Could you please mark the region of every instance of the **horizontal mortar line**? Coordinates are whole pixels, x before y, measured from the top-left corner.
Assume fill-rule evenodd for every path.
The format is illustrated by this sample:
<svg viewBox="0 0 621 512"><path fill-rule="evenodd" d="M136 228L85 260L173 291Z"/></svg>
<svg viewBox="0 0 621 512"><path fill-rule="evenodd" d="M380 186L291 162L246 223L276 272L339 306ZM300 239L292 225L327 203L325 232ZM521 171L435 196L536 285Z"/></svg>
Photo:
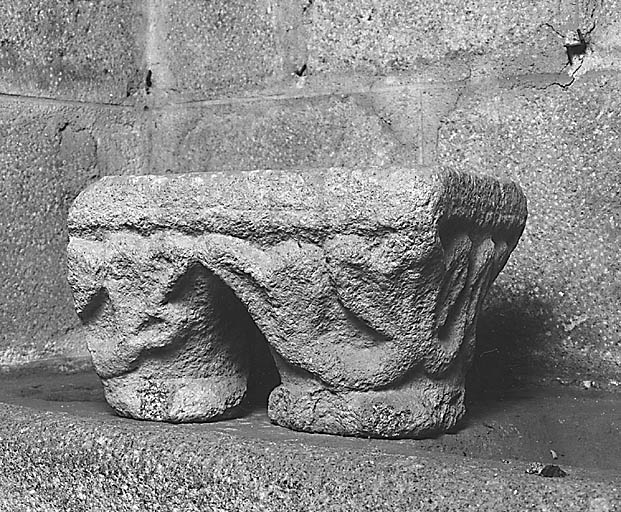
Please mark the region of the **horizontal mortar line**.
<svg viewBox="0 0 621 512"><path fill-rule="evenodd" d="M163 110L181 107L196 108L214 106L239 105L266 102L275 102L300 99L307 99L336 96L345 96L359 94L385 93L397 91L410 90L418 92L431 91L438 91L462 87L472 81L470 75L458 80L431 82L410 82L406 84L380 86L371 84L371 85L348 88L338 88L318 89L295 94L291 88L288 92L277 94L258 94L250 96L212 99L203 99L183 101L171 101L150 105L151 110ZM493 81L507 82L522 81L526 78L537 81L542 80L549 85L554 85L555 81L562 75L558 73L536 73L527 75L508 77L495 77ZM476 85L481 88L481 82Z"/></svg>
<svg viewBox="0 0 621 512"><path fill-rule="evenodd" d="M112 103L98 102L78 100L62 99L50 97L25 95L21 94L0 93L0 101L2 101L14 103L22 101L27 101L49 105L72 106L81 106L104 107L109 108L131 110L135 108L135 106L123 105Z"/></svg>
<svg viewBox="0 0 621 512"><path fill-rule="evenodd" d="M301 99L308 99L321 97L340 96L346 96L354 94L364 94L382 92L389 92L410 89L416 91L449 89L449 85L460 86L466 83L467 79L431 84L423 82L413 83L405 85L388 86L380 87L372 86L347 89L329 89L297 94L286 93L282 94L264 95L257 95L245 97L236 97L221 99L180 101L172 101L164 104L151 106L151 110L160 110L177 107L190 107L215 106L235 104L246 104L264 102L274 102Z"/></svg>

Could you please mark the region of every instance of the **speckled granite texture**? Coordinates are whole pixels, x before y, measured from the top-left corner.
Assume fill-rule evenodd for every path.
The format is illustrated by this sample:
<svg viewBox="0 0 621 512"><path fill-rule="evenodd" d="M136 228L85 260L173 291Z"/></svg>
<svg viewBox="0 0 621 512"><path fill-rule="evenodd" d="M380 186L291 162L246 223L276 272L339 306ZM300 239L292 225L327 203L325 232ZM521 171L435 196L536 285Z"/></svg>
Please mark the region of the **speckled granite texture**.
<svg viewBox="0 0 621 512"><path fill-rule="evenodd" d="M522 464L494 462L435 454L431 456L418 452L406 455L365 448L365 441L345 442L341 447L308 442L254 439L227 432L207 431L191 426L175 426L123 420L104 414L81 417L59 412L44 412L16 405L0 403L0 511L174 511L373 511L460 511L475 510L506 511L523 510L612 512L620 510L621 496L618 474L564 467L571 474L564 478L547 478L526 474Z"/></svg>
<svg viewBox="0 0 621 512"><path fill-rule="evenodd" d="M618 375L621 371L621 263L619 259L619 242L621 235L621 90L618 74L598 73L583 77L568 89L556 87L542 89L500 84L491 91L473 91L461 98L458 108L447 117L440 130L439 159L449 169L479 167L486 173L515 180L522 185L529 200L530 217L522 242L499 281L484 318L480 337L487 346L481 352L500 348L505 355L507 364L517 364L524 357L531 357L553 370L557 364L575 375Z"/></svg>
<svg viewBox="0 0 621 512"><path fill-rule="evenodd" d="M427 437L453 428L464 412L464 379L476 345L476 321L487 291L518 242L527 218L526 198L515 183L474 174L405 168L329 168L297 170L117 177L105 177L79 195L69 213L68 276L80 319L90 329L89 349L110 405L121 414L133 418L175 422L206 421L239 405L245 392L251 347L266 337L282 382L270 395L269 414L273 422L298 430L375 437Z"/></svg>
<svg viewBox="0 0 621 512"><path fill-rule="evenodd" d="M102 175L129 172L140 172L145 159L144 144L139 135L140 120L132 109L73 105L41 101L28 103L0 97L0 234L2 247L0 261L0 294L3 298L0 313L0 365L21 364L56 355L79 355L84 353L84 342L79 335L73 339L65 333L80 324L73 309L70 290L66 278L67 212L71 202L83 187Z"/></svg>
<svg viewBox="0 0 621 512"><path fill-rule="evenodd" d="M266 1L122 0L94 2L16 0L0 6L0 174L3 184L0 224L6 228L0 272L0 365L18 365L44 358L84 354L84 336L69 305L63 248L67 242L65 223L69 200L94 177L106 175L333 166L435 164L513 176L532 198L532 220L520 253L493 290L474 367L482 384L495 386L513 378L530 376L594 381L610 386L621 381L621 353L618 260L614 250L619 238L619 87L621 64L621 5L618 0L545 2L541 1L446 0L441 2L318 0ZM565 41L581 30L584 46L569 65Z"/></svg>
<svg viewBox="0 0 621 512"><path fill-rule="evenodd" d="M140 2L121 2L113 0L90 2L31 0L19 0L14 2L3 2L0 7L0 92L21 95L65 98L72 100L89 100L104 103L123 103L138 93L143 80L142 63L144 51L140 43L145 21Z"/></svg>

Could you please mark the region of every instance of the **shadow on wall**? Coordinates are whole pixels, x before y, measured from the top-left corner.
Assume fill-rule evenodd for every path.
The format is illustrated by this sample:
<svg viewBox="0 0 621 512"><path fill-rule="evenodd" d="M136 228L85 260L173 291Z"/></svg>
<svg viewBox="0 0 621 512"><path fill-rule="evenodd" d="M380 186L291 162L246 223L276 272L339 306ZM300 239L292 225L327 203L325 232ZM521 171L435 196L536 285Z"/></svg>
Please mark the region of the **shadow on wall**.
<svg viewBox="0 0 621 512"><path fill-rule="evenodd" d="M477 327L477 343L472 365L467 376L466 389L470 395L487 394L498 394L515 384L519 377L540 372L542 368L537 368L537 362L533 360L533 355L543 350L549 351L551 347L543 347L543 344L551 342L555 338L544 336L549 325L555 324L553 308L548 304L524 292L518 295L498 296L481 312Z"/></svg>

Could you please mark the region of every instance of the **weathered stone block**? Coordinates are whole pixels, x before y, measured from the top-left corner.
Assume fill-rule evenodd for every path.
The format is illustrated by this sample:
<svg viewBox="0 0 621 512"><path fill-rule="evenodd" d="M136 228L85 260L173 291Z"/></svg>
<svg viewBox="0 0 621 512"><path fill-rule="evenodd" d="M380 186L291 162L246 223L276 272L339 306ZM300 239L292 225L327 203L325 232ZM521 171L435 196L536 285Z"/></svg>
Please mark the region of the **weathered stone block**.
<svg viewBox="0 0 621 512"><path fill-rule="evenodd" d="M588 42L586 56L580 71L600 69L621 69L621 2L617 0L613 0L605 2L586 2L587 7L590 3L591 22L583 26L584 36Z"/></svg>
<svg viewBox="0 0 621 512"><path fill-rule="evenodd" d="M303 167L351 166L353 161L363 165L385 165L399 162L403 152L403 145L390 126L378 118L372 102L360 95L351 95L272 101L261 101L239 104L162 110L156 113L154 121L158 128L153 134L154 140L153 172L185 172L267 168L275 169Z"/></svg>
<svg viewBox="0 0 621 512"><path fill-rule="evenodd" d="M566 11L558 5L543 0L531 1L497 1L487 0L465 4L460 0L436 1L390 0L381 2L344 0L317 0L310 3L300 21L301 30L306 34L308 73L358 73L382 75L396 73L419 73L430 64L460 61L470 64L474 76L493 74L512 75L530 72L558 72L567 61L562 41L545 23L561 28L579 8L572 1Z"/></svg>
<svg viewBox="0 0 621 512"><path fill-rule="evenodd" d="M71 106L41 101L4 100L0 102L0 229L1 236L0 289L4 302L0 310L0 365L24 363L49 357L63 350L60 338L68 330L79 325L66 281L67 212L72 201L86 185L104 174L140 173L146 161L146 154L141 135L141 121L131 109ZM85 348L75 346L84 353Z"/></svg>
<svg viewBox="0 0 621 512"><path fill-rule="evenodd" d="M146 27L141 2L106 0L94 2L64 0L51 2L44 0L17 0L1 3L0 8L0 92L13 94L67 98L73 100L87 100L108 103L117 103L125 101L138 92L143 85L146 72L144 64L144 37L141 33Z"/></svg>
<svg viewBox="0 0 621 512"><path fill-rule="evenodd" d="M389 0L379 3L368 0L360 1L308 0L233 2L179 2L175 0L159 0L152 12L152 32L148 38L154 90L163 93L170 99L205 99L262 94L279 94L286 90L325 88L326 84L341 81L354 89L358 79L387 76L408 76L416 80L437 68L448 70L452 80L461 78L464 67L468 77L515 76L534 73L555 74L565 71L568 59L563 34L580 29L586 32L592 22L592 9L575 0L556 5L545 1L481 1L465 6L461 0L451 0L442 2Z"/></svg>
<svg viewBox="0 0 621 512"><path fill-rule="evenodd" d="M255 323L272 349L282 382L270 395L269 414L273 422L299 430L380 437L421 436L452 428L464 412L464 375L473 350L476 320L484 295L518 241L526 219L526 200L515 184L461 174L396 168L330 169L298 171L272 171L105 178L85 190L75 202L70 215L69 271L77 312L93 332L90 348L96 369L103 380L108 401L119 413L134 417L173 421L206 420L223 413L241 401L245 386L247 344L256 339Z"/></svg>
<svg viewBox="0 0 621 512"><path fill-rule="evenodd" d="M495 367L513 367L516 375L546 374L546 378L619 380L621 365L621 267L618 244L621 234L621 74L610 72L586 74L568 88L554 87L544 88L506 86L472 90L463 96L440 130L439 160L446 170L464 170L477 168L498 178L509 179L521 184L529 199L529 223L520 244L499 281L500 286L490 293L489 309L482 317L481 345L487 354L480 361L492 360Z"/></svg>
<svg viewBox="0 0 621 512"><path fill-rule="evenodd" d="M154 87L196 98L207 98L237 94L266 86L280 77L282 66L275 23L277 12L271 6L271 2L239 0L187 1L170 0L159 4L158 9L154 14L157 32L153 36L153 60L167 63L154 76Z"/></svg>

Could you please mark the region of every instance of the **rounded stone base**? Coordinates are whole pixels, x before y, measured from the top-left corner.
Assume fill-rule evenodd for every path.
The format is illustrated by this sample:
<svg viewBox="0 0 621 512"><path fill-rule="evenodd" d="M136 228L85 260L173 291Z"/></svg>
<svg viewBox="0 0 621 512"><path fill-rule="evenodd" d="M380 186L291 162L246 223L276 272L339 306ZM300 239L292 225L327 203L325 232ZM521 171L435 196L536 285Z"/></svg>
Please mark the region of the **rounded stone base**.
<svg viewBox="0 0 621 512"><path fill-rule="evenodd" d="M326 387L314 380L305 385L298 382L292 385L283 384L272 392L269 399L268 416L273 423L300 431L381 438L426 437L452 429L465 413L463 383L457 384L453 381L437 381L424 376L403 384L397 388L365 391L335 390Z"/></svg>
<svg viewBox="0 0 621 512"><path fill-rule="evenodd" d="M246 391L246 379L238 376L203 378L175 378L157 379L131 374L102 380L107 402L119 415L137 419L180 423L209 421L233 415L235 407L241 403Z"/></svg>

